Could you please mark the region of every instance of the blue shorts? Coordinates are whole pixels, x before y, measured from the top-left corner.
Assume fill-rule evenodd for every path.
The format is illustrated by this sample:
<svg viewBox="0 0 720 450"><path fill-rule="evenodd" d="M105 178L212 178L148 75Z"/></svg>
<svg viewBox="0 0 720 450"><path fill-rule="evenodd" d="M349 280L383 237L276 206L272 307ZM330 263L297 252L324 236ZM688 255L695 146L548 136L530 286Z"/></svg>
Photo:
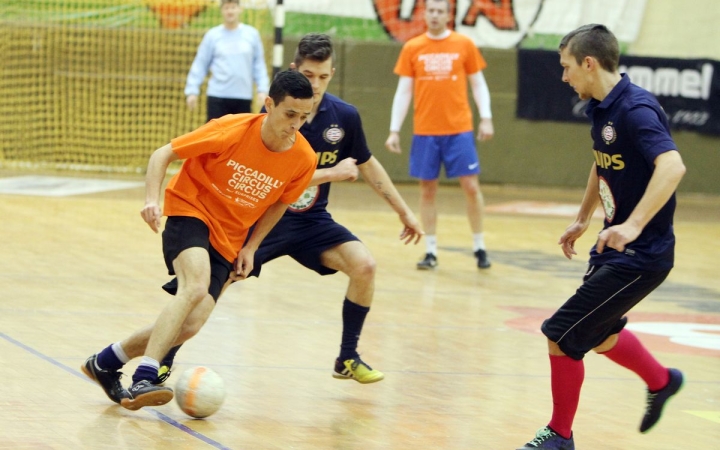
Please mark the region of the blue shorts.
<svg viewBox="0 0 720 450"><path fill-rule="evenodd" d="M433 136L413 135L409 163L409 173L411 177L426 180L434 180L439 178L441 165L445 165L445 173L448 178L456 178L461 176L476 175L480 173L479 159L476 150L474 133L472 131L458 134Z"/></svg>
<svg viewBox="0 0 720 450"><path fill-rule="evenodd" d="M541 330L549 340L555 342L566 355L576 360L582 360L585 354L605 341L609 336L619 333L624 327L627 321L625 314L663 282L670 272L669 270L656 272L640 271L616 265L607 264L600 266L590 266L582 284L575 294L548 319L542 325Z"/></svg>
<svg viewBox="0 0 720 450"><path fill-rule="evenodd" d="M334 221L330 214L325 210L307 213L286 213L265 238L255 254L254 267L249 276L259 276L263 264L285 255L289 256L305 267L314 271L321 275L329 275L338 272L321 264L321 255L324 251L347 242L360 240L346 228Z"/></svg>

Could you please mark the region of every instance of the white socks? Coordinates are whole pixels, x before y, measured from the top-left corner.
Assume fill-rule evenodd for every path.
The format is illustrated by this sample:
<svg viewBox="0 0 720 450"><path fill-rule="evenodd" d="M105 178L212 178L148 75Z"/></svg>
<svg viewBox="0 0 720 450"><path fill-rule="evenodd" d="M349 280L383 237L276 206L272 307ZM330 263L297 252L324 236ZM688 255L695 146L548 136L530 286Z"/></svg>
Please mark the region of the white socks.
<svg viewBox="0 0 720 450"><path fill-rule="evenodd" d="M429 253L433 255L437 255L437 236L435 235L426 235L425 237L426 249L426 253Z"/></svg>
<svg viewBox="0 0 720 450"><path fill-rule="evenodd" d="M473 251L475 252L478 250L484 250L486 249L484 239L484 233L476 233L478 234L473 234Z"/></svg>
<svg viewBox="0 0 720 450"><path fill-rule="evenodd" d="M143 366L153 367L154 369L159 370L159 362L154 359L147 356L143 356L141 360L139 365L145 365Z"/></svg>
<svg viewBox="0 0 720 450"><path fill-rule="evenodd" d="M122 348L122 347L119 342L115 342L117 343L112 344L112 349L116 357L124 364L126 364L130 359L126 354Z"/></svg>
<svg viewBox="0 0 720 450"><path fill-rule="evenodd" d="M437 255L437 235L425 235L426 253ZM486 249L484 238L484 233L473 234L473 250L474 252L481 249L484 250Z"/></svg>

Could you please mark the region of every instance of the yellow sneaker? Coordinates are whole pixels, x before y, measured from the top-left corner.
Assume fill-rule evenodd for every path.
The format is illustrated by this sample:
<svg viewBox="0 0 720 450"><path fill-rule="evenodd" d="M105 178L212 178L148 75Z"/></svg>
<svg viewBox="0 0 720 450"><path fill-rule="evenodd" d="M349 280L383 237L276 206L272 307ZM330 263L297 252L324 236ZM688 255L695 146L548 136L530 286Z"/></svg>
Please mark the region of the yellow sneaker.
<svg viewBox="0 0 720 450"><path fill-rule="evenodd" d="M353 379L360 383L365 384L377 382L384 379L384 375L382 372L373 369L357 357L358 358L348 359L341 362L338 358L335 363L335 367L332 376L338 379Z"/></svg>
<svg viewBox="0 0 720 450"><path fill-rule="evenodd" d="M172 368L165 365L164 365L159 368L158 375L158 376L154 381L153 379L152 384L157 385L164 385L165 381L170 377L172 370Z"/></svg>

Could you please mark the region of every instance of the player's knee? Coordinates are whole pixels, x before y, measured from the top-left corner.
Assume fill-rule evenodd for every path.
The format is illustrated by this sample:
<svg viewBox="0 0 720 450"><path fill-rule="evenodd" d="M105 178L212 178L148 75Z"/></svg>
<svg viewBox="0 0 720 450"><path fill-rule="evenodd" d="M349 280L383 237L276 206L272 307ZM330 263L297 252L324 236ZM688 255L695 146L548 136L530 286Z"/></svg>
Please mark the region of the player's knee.
<svg viewBox="0 0 720 450"><path fill-rule="evenodd" d="M436 196L437 190L437 185L432 183L421 183L420 195L423 200L434 200Z"/></svg>
<svg viewBox="0 0 720 450"><path fill-rule="evenodd" d="M208 285L204 283L200 282L194 282L180 287L176 296L177 297L186 301L193 307L194 307L201 303L208 294Z"/></svg>
<svg viewBox="0 0 720 450"><path fill-rule="evenodd" d="M595 353L601 354L609 351L614 348L617 343L618 339L618 334L612 334L600 344L592 349Z"/></svg>
<svg viewBox="0 0 720 450"><path fill-rule="evenodd" d="M356 278L371 279L375 276L376 268L376 263L373 257L368 255L364 258L363 258L354 264L350 274L350 276Z"/></svg>
<svg viewBox="0 0 720 450"><path fill-rule="evenodd" d="M474 198L480 195L480 188L478 183L476 182L463 182L462 185L463 192L465 193L466 197L473 198Z"/></svg>
<svg viewBox="0 0 720 450"><path fill-rule="evenodd" d="M564 355L576 360L582 360L587 352L593 347L587 343L590 342L580 333L576 333L575 330L567 330L561 324L557 323L551 318L544 321L541 327L541 330L548 340L548 350L550 355L555 356L562 356Z"/></svg>
<svg viewBox="0 0 720 450"><path fill-rule="evenodd" d="M425 202L431 202L435 200L436 194L434 190L423 190L421 193L421 200Z"/></svg>

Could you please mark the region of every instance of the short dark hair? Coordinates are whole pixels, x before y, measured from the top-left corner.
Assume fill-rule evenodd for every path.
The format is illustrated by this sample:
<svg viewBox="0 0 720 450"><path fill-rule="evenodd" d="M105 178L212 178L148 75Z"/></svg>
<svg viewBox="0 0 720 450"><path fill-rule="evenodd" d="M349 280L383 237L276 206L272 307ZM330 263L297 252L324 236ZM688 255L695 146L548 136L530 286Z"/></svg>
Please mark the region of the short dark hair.
<svg viewBox="0 0 720 450"><path fill-rule="evenodd" d="M579 65L584 58L588 56L596 58L603 69L610 72L615 72L619 64L619 45L617 40L613 33L605 26L600 24L589 24L580 27L564 36L560 42L559 49L561 51L567 47L570 55L574 56Z"/></svg>
<svg viewBox="0 0 720 450"><path fill-rule="evenodd" d="M294 62L297 68L306 60L322 62L332 58L334 63L335 56L331 38L327 34L315 33L308 33L302 37L298 44L294 58Z"/></svg>
<svg viewBox="0 0 720 450"><path fill-rule="evenodd" d="M306 76L296 71L286 70L276 74L270 87L268 96L273 100L276 106L284 100L288 96L299 99L308 99L313 98L313 88Z"/></svg>
<svg viewBox="0 0 720 450"><path fill-rule="evenodd" d="M220 6L221 6L228 3L234 3L240 5L242 5L241 4L240 0L221 0L220 2Z"/></svg>

